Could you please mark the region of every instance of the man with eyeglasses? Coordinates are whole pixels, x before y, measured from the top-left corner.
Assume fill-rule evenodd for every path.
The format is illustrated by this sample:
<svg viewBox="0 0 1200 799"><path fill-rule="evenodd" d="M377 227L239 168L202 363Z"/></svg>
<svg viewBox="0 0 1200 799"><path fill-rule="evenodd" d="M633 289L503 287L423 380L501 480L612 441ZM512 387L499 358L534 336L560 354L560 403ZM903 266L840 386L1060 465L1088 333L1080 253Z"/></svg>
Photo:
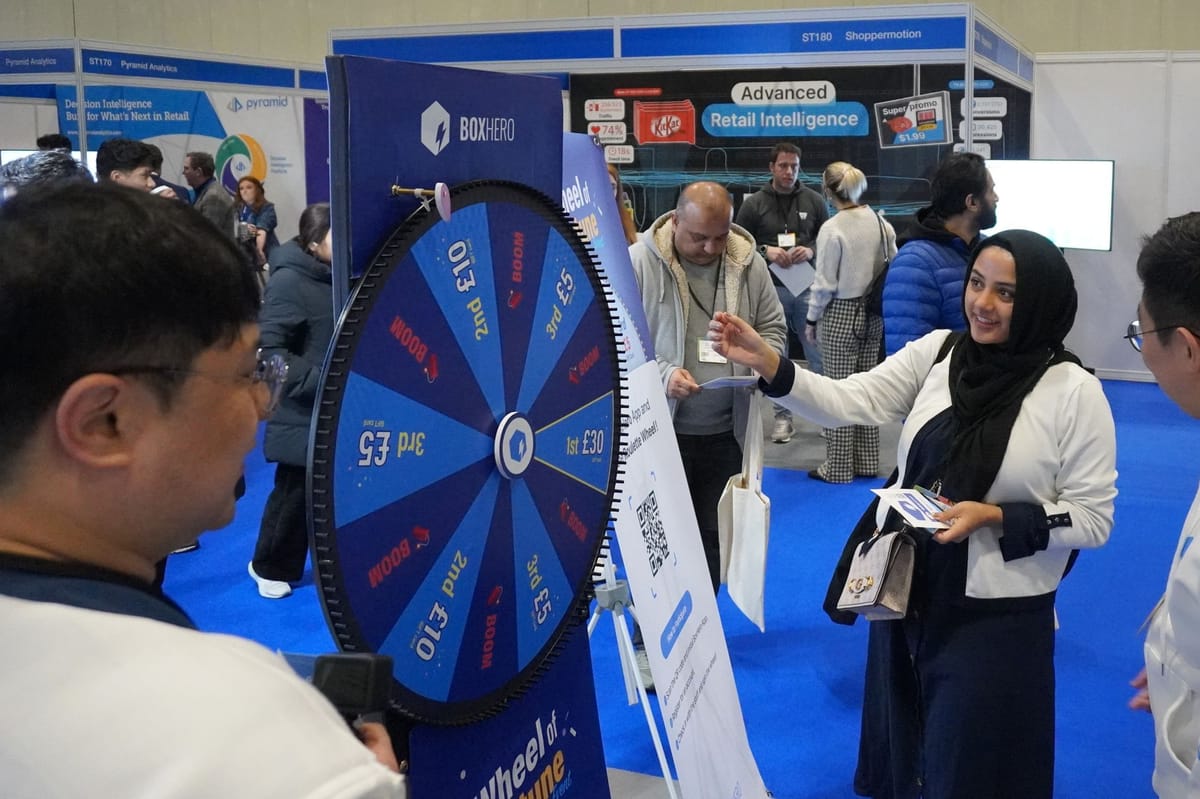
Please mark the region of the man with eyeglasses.
<svg viewBox="0 0 1200 799"><path fill-rule="evenodd" d="M233 238L236 234L234 203L231 195L215 177L215 162L211 153L195 151L187 153L183 159L182 174L193 194L192 205L221 231Z"/></svg>
<svg viewBox="0 0 1200 799"><path fill-rule="evenodd" d="M0 452L0 688L0 771L5 799L39 799L50 796L145 797L401 797L407 793L386 733L380 725L362 725L358 739L330 703L290 671L282 658L247 640L200 633L184 611L153 586L155 563L202 531L227 526L235 511L234 491L261 420L271 413L286 371L280 360L258 355L258 282L234 245L187 207L112 185L60 184L23 190L0 208Z"/></svg>
<svg viewBox="0 0 1200 799"><path fill-rule="evenodd" d="M1151 617L1144 648L1146 667L1132 683L1138 690L1129 707L1153 712L1156 737L1154 790L1161 799L1183 799L1196 796L1200 786L1200 766L1197 762L1197 748L1200 743L1200 547L1192 546L1194 538L1200 534L1200 496L1198 492L1187 517L1171 565L1164 596ZM1126 336L1167 395L1190 416L1200 418L1200 319L1200 213L1195 212L1168 220L1156 233L1146 239L1136 267L1144 287L1136 319L1130 323Z"/></svg>

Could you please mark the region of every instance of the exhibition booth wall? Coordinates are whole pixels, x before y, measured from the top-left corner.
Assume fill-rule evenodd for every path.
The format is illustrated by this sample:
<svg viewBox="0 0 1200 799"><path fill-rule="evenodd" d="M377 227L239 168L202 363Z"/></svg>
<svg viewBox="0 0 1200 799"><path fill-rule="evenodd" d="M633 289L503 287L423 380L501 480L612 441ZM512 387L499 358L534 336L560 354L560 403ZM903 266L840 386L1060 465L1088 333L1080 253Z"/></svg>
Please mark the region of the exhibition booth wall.
<svg viewBox="0 0 1200 799"><path fill-rule="evenodd" d="M57 98L57 86L75 85L79 78L77 67L79 62L75 40L18 41L0 42L0 151L19 151L35 149L37 136L60 131Z"/></svg>
<svg viewBox="0 0 1200 799"><path fill-rule="evenodd" d="M157 143L164 155L163 177L180 184L183 156L191 150L214 153L218 178L232 193L241 177L254 176L264 183L268 199L276 205L281 240L294 235L301 210L309 203L328 199L328 118L324 71L286 62L264 63L176 50L137 48L115 43L85 40L51 40L34 42L0 42L0 150L33 150L37 136L58 130L68 136L78 152L82 142L91 154L107 138L126 137Z"/></svg>
<svg viewBox="0 0 1200 799"><path fill-rule="evenodd" d="M1080 290L1080 313L1069 343L1104 378L1152 380L1137 354L1122 342L1111 318L1132 314L1138 287L1133 267L1141 235L1152 232L1166 217L1200 206L1193 180L1198 155L1188 145L1192 111L1185 94L1200 67L1200 54L1175 52L1039 54L1035 60L975 10L976 34L961 48L921 50L924 63L961 64L968 45L978 69L999 74L998 63L1010 64L1017 75L1012 85L1028 90L1030 109L1025 156L1012 146L990 152L992 157L1111 159L1117 163L1112 252L1066 251ZM894 50L863 49L854 56L830 51L828 43L803 41L804 33L818 38L827 31L795 27L820 23L813 11L616 18L332 31L330 52L396 56L418 61L466 65L494 70L539 72L557 77L564 90L564 112L570 108L569 76L618 72L661 72L669 69L706 70L843 67L898 62ZM303 101L305 121L287 123L303 140L306 160L326 161L314 169L304 164L304 195L293 209L280 209L281 233L289 236L303 202L324 199L328 192L324 72L311 65L251 62L224 56L68 39L0 43L0 150L32 149L36 137L60 127L59 87L98 85L219 91L294 96ZM671 55L649 55L645 48L673 25L712 26L734 22L775 28L775 38L759 34L731 37L722 54L679 53L689 37L673 38L677 51ZM178 59L219 66L263 67L284 70L269 80L151 71L150 61ZM166 177L177 180L187 134L164 130L148 135L165 137ZM126 53L124 61L145 67L112 69L83 63L83 49ZM896 8L830 10L823 17L842 23L891 15ZM973 134L995 135L989 119L971 128L972 146L1009 144L1019 126L1007 124L999 143ZM827 154L812 139L804 141L803 168L815 176ZM935 18L966 14L967 3L903 8ZM933 64L913 68L912 86L925 90ZM868 201L879 204L894 181L876 180ZM762 152L751 150L752 172L761 173ZM637 209L643 224L655 208L641 204ZM268 196L277 203L285 192L268 188ZM632 174L633 193L647 191Z"/></svg>
<svg viewBox="0 0 1200 799"><path fill-rule="evenodd" d="M1122 339L1127 323L1135 317L1141 287L1135 269L1142 236L1152 233L1169 217L1200 209L1200 154L1194 144L1200 113L1195 104L1195 87L1200 79L1200 53L1115 53L1039 54L1035 71L1036 92L1033 105L1032 154L1041 158L1111 159L1116 162L1112 249L1108 252L1065 251L1079 291L1079 313L1067 344L1103 378L1153 381L1139 355ZM1047 186L1064 206L1073 202L1073 186Z"/></svg>
<svg viewBox="0 0 1200 799"><path fill-rule="evenodd" d="M969 146L990 158L1104 159L1116 162L1112 251L1066 250L1080 293L1080 312L1068 343L1103 378L1152 380L1139 357L1120 338L1138 296L1134 265L1141 235L1154 231L1167 216L1200 206L1190 176L1196 157L1186 145L1193 112L1183 98L1200 58L1188 53L1029 54L969 3L919 6L626 17L331 31L330 52L414 60L504 71L537 72L557 77L563 86L568 128L605 138L607 160L620 163L642 226L669 205L673 188L708 171L749 187L766 179L766 156L775 140L789 138L802 145L804 178L813 182L826 162L840 157L865 162L872 184L865 199L902 215L921 201L920 179L952 147ZM947 91L953 144L888 150L878 139L878 119L866 135L809 136L776 128L760 138L718 142L696 111L717 103L713 96L692 103L675 135L694 133L697 142L647 144L639 138L634 103L675 102L715 77L726 97L737 83L763 83L775 73L784 81L830 83L838 102L856 102L869 111L881 100ZM978 108L977 93L985 109L964 129L964 102ZM642 159L651 150L658 168L646 169ZM1048 187L1069 202L1070 187ZM967 63L975 68L971 84L963 79ZM588 119L587 99L600 101ZM951 89L949 71L962 72ZM633 89L625 98L613 96L618 89ZM635 96L648 87L658 96ZM684 130L688 113L695 127Z"/></svg>

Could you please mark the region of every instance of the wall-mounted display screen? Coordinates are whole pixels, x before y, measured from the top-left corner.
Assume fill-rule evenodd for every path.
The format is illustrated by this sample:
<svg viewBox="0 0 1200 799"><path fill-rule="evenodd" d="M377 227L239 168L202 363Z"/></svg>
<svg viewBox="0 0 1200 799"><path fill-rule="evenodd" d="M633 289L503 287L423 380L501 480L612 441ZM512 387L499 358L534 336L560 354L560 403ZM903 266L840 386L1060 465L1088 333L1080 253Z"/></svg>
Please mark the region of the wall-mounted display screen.
<svg viewBox="0 0 1200 799"><path fill-rule="evenodd" d="M1048 237L1062 249L1111 250L1114 185L1114 162L1110 160L1069 160L1035 159L1031 160L990 160L986 162L998 195L997 225L984 233L1017 228L1032 230Z"/></svg>

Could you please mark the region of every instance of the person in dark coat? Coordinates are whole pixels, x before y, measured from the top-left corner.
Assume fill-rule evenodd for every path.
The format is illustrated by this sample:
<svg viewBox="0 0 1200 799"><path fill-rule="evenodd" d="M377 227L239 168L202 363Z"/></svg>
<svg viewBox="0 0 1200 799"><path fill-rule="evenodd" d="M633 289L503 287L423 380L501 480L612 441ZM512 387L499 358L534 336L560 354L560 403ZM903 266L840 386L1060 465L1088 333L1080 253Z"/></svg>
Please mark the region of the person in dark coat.
<svg viewBox="0 0 1200 799"><path fill-rule="evenodd" d="M277 463L273 488L266 503L254 555L248 569L262 597L276 599L290 595L292 583L301 579L308 548L305 491L309 428L324 361L334 327L331 268L332 246L329 204L323 203L307 207L301 215L298 236L275 249L272 259L272 275L267 285L259 321L263 355L283 354L289 366L281 405L267 424L263 450L268 461Z"/></svg>
<svg viewBox="0 0 1200 799"><path fill-rule="evenodd" d="M905 346L934 330L945 329L962 332L967 326L961 307L968 260L981 238L980 233L996 225L996 208L999 198L984 159L974 152L952 153L940 163L933 178L931 204L917 212L914 223L897 237L898 250L886 275L883 297L884 341L887 355L893 355Z"/></svg>

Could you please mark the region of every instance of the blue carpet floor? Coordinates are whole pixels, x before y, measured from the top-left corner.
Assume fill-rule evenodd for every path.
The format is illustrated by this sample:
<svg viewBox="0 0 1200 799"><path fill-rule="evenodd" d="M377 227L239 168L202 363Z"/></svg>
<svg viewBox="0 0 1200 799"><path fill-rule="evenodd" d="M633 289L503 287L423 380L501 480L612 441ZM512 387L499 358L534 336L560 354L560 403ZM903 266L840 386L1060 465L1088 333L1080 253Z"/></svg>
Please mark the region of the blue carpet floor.
<svg viewBox="0 0 1200 799"><path fill-rule="evenodd" d="M1200 476L1200 423L1186 418L1153 384L1106 382L1105 387L1117 421L1119 485L1115 529L1107 547L1083 554L1059 594L1057 779L1057 799L1151 799L1153 735L1150 716L1127 710L1128 682L1142 666L1140 624L1161 593L1175 541ZM853 795L850 787L855 758L866 634L865 623L849 628L832 625L819 609L829 574L846 534L882 480L833 487L810 480L801 472L768 469L764 483L773 505L765 635L745 620L722 593L719 602L751 745L766 783L778 799L842 799ZM280 601L261 600L245 570L255 541L260 510L271 487L272 470L256 451L247 461L248 490L233 526L204 536L199 551L170 558L165 589L207 630L238 634L287 652L318 653L334 649L309 575L291 597ZM612 623L605 617L593 636L592 649L606 759L611 767L651 774L659 769L640 708L625 706Z"/></svg>

